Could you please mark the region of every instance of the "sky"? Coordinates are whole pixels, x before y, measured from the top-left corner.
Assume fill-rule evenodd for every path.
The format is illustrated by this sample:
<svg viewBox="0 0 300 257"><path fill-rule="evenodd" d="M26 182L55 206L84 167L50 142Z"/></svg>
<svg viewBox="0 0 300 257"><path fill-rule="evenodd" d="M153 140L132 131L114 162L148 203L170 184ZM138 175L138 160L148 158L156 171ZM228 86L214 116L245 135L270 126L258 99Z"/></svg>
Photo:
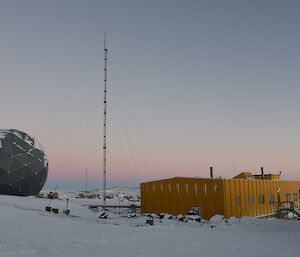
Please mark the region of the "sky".
<svg viewBox="0 0 300 257"><path fill-rule="evenodd" d="M85 170L87 169L89 189L102 187L103 55L103 33L107 32L108 64L108 155L107 180L108 186L138 186L140 182L177 176L192 177L209 177L209 166L214 166L215 177L230 178L241 171L258 172L263 165L266 172L282 172L282 179L300 180L299 166L300 128L299 110L300 26L300 1L154 1L34 0L0 0L0 78L1 100L0 104L1 128L16 128L36 137L44 147L49 160L49 170L46 188L85 189Z"/></svg>

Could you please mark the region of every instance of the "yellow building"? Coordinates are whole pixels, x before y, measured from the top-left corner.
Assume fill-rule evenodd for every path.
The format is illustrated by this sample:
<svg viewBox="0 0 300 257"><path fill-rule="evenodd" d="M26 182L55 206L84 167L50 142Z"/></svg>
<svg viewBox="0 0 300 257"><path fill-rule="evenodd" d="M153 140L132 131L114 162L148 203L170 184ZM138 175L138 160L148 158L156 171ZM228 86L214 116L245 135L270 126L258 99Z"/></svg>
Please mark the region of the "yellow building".
<svg viewBox="0 0 300 257"><path fill-rule="evenodd" d="M280 174L253 175L249 172L244 172L232 179L222 179L184 178L178 177L167 179L143 183L141 185L141 213L167 213L175 215L181 214L185 215L191 208L195 207L199 208L201 217L205 219L208 219L216 214L222 215L226 218L232 217L251 216L256 217L274 214L279 205L283 205L289 202L294 202L299 205L300 182L290 181L280 181Z"/></svg>

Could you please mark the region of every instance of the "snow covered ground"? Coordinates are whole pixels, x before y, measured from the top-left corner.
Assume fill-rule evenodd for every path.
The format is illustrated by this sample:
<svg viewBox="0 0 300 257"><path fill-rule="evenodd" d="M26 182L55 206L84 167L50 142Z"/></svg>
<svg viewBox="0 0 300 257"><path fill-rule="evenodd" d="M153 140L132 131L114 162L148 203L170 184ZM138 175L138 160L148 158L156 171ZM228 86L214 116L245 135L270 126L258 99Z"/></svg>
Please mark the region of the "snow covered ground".
<svg viewBox="0 0 300 257"><path fill-rule="evenodd" d="M299 256L300 228L300 221L294 220L267 220L250 218L230 219L227 223L220 217L216 216L210 222L198 222L194 221L184 222L167 218L154 220L154 226L145 225L147 217L139 216L130 219L126 215L110 214L108 220L102 220L98 218L99 213L82 206L84 199L75 199L75 194L65 193L64 197L70 197L70 205L71 215L67 216L61 213L66 204L65 200L53 200L51 205L60 209L60 214L49 213L44 210L49 201L48 199L30 197L0 196L0 257L12 256L49 257L55 256L74 257L89 257L98 256L109 257L113 256L130 257L147 257L154 256L169 257L197 256L210 257L256 257L264 256L280 257ZM99 200L86 200L91 201L99 203Z"/></svg>

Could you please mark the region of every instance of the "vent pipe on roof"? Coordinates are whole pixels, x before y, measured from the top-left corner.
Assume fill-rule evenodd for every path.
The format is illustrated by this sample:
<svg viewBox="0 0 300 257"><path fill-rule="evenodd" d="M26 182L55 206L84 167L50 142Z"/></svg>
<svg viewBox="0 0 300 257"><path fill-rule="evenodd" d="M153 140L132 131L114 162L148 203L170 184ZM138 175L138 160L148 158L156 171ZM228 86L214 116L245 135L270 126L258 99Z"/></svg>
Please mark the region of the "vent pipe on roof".
<svg viewBox="0 0 300 257"><path fill-rule="evenodd" d="M210 178L213 178L213 167L210 167Z"/></svg>
<svg viewBox="0 0 300 257"><path fill-rule="evenodd" d="M261 179L264 179L264 169L265 168L261 167Z"/></svg>

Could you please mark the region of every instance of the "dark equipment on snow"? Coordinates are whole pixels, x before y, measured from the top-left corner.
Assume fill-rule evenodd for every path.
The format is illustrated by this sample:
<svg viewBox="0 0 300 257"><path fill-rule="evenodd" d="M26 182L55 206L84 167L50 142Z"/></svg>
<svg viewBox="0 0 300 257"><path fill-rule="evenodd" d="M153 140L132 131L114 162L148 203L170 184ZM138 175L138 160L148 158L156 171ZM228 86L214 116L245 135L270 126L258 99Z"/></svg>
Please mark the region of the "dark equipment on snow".
<svg viewBox="0 0 300 257"><path fill-rule="evenodd" d="M108 215L108 214L104 212L100 214L99 218L102 219L107 219Z"/></svg>
<svg viewBox="0 0 300 257"><path fill-rule="evenodd" d="M50 199L48 204L45 208L45 211L49 212L53 211L52 206L51 208L51 203L53 198L51 198L47 197ZM56 184L54 191L56 191L57 187L57 186ZM49 194L48 195L49 197Z"/></svg>
<svg viewBox="0 0 300 257"><path fill-rule="evenodd" d="M147 219L146 222L147 225L148 223L151 227L154 223L153 219Z"/></svg>
<svg viewBox="0 0 300 257"><path fill-rule="evenodd" d="M51 192L53 191L49 192L48 197L50 199L58 199L58 193L56 192Z"/></svg>
<svg viewBox="0 0 300 257"><path fill-rule="evenodd" d="M49 212L53 211L52 210L51 206L46 206L45 209L45 211Z"/></svg>
<svg viewBox="0 0 300 257"><path fill-rule="evenodd" d="M59 209L57 208L52 208L52 212L56 214L59 213Z"/></svg>

